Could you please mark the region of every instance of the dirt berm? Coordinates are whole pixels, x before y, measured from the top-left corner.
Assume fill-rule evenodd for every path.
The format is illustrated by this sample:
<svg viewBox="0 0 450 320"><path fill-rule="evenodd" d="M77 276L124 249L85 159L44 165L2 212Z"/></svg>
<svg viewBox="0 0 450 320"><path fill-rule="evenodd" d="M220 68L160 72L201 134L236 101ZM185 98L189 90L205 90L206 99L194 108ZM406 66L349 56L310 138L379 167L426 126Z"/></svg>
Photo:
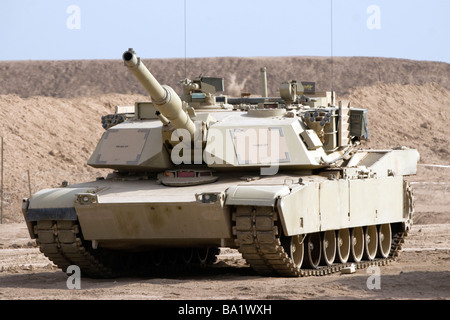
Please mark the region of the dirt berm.
<svg viewBox="0 0 450 320"><path fill-rule="evenodd" d="M66 286L67 275L57 269L42 255L29 238L20 209L22 198L42 188L60 185L63 180L73 183L107 175L108 171L89 168L86 163L103 131L100 120L102 115L113 112L116 105L132 105L135 101L149 99L119 61L56 61L0 62L0 135L4 141L3 222L0 226L0 299L450 299L450 293L450 96L449 63L373 58L340 58L335 60L334 85L339 99L349 99L354 107L368 108L370 140L364 145L369 148L387 148L405 146L418 149L421 155L418 174L409 178L415 190L416 206L416 222L397 261L381 268L381 288L372 290L367 287L368 275L364 269L348 276L339 273L323 277L311 277L294 279L261 277L252 272L235 250L223 249L216 265L203 273L166 278L125 278L110 280L82 279L82 290L68 290ZM270 94L275 95L279 82L294 79L317 81L322 90L329 89L329 61L324 58L217 58L188 60L188 76L195 77L201 73L211 76L224 76L228 94L237 95L243 90L258 94L260 66L268 67ZM179 90L177 81L184 77L184 60L170 59L145 61L157 78Z"/></svg>

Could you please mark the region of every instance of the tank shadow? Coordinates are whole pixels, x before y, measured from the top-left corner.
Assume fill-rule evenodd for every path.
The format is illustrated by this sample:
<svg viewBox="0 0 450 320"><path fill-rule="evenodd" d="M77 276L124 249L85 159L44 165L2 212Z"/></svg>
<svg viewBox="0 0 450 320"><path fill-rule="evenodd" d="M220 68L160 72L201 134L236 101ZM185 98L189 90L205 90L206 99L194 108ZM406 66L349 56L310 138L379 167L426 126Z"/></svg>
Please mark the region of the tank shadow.
<svg viewBox="0 0 450 320"><path fill-rule="evenodd" d="M191 281L196 281L213 278L217 281L226 281L231 279L253 277L261 277L248 266L231 266L220 262L215 264L206 266L191 266L188 268L166 266L163 270L151 271L137 275L127 275L110 278L94 278L81 276L82 288L87 289L115 287L131 282L149 281L161 284L168 280ZM44 290L59 289L67 289L67 282L70 275L65 273L59 269L52 271L35 271L28 273L0 275L0 288L23 288Z"/></svg>
<svg viewBox="0 0 450 320"><path fill-rule="evenodd" d="M334 281L342 288L342 299L429 299L450 299L450 271L413 271L411 272L404 272L394 275L385 275L381 273L378 278L373 275L354 275ZM358 291L358 296L353 295ZM363 291L363 297L361 294L361 288Z"/></svg>

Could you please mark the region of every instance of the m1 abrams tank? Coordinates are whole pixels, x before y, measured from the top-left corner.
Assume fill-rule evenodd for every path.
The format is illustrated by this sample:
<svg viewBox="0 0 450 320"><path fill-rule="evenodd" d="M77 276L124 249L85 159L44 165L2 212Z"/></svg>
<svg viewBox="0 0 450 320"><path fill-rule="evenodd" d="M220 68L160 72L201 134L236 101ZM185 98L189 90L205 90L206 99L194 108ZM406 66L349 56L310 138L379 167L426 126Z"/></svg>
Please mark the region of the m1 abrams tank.
<svg viewBox="0 0 450 320"><path fill-rule="evenodd" d="M368 137L367 110L352 108L348 102L335 103L331 92L316 92L314 83L291 81L280 84L280 97L267 97L265 69L261 69L262 97L231 98L216 94L224 90L223 78L204 77L182 81L183 93L181 97L170 87L160 85L132 49L123 54L124 63L150 94L152 101L142 102L103 118L104 133L88 162L91 167L113 169L107 177L84 183L39 191L23 201L23 213L31 236L44 254L64 271L71 265L78 265L84 275L92 277L108 277L164 271L176 266L196 266L214 262L220 247L237 248L250 266L261 275L295 276L322 275L338 271L352 264L358 268L384 264L396 256L413 220L413 192L404 177L415 174L419 155L415 149L369 150L361 149L360 142Z"/></svg>

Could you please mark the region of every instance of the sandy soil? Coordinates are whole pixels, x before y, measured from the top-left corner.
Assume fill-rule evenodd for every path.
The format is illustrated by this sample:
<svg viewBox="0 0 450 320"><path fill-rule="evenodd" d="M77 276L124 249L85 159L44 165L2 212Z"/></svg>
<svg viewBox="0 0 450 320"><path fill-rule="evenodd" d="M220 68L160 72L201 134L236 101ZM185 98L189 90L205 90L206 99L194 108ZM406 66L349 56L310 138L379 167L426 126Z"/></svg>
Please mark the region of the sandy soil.
<svg viewBox="0 0 450 320"><path fill-rule="evenodd" d="M262 277L255 274L236 251L223 248L216 264L199 272L168 277L124 278L104 280L81 279L81 290L68 290L66 284L67 276L41 254L29 236L20 210L22 198L45 187L57 186L64 180L74 183L105 175L109 171L89 169L86 163L103 131L99 120L102 115L114 112L114 105L132 105L137 100L145 100L149 98L129 90L127 81L117 80L128 76L126 70L109 77L115 81L95 86L92 81L104 78L108 64L84 62L39 64L35 63L1 63L0 134L4 141L4 179L3 222L0 226L0 299L11 300L32 299L138 299L171 300L259 299L263 300L300 299L450 299L450 139L449 115L450 97L448 78L449 64L439 64L402 61L340 59L340 80L358 79L360 87L346 91L342 98L351 100L353 106L368 108L371 139L365 146L369 148L389 148L402 145L418 149L422 156L417 175L409 178L415 190L416 212L415 224L397 260L380 269L380 289L370 289L367 284L370 275L363 269L349 275L339 273L323 277L289 278ZM234 69L255 70L255 88L258 82L258 69L261 64L272 63L270 70L289 68L297 63L295 59L279 59L267 61L254 59L250 62L231 59L228 77L234 91L246 90L251 81L232 74ZM356 65L378 69L374 79L366 77L375 75L355 67ZM324 64L319 66L321 74L329 74ZM27 83L18 92L14 91L23 80ZM197 71L197 61L192 61L190 67ZM395 74L395 83L380 83L392 79ZM33 91L23 94L34 83ZM218 64L213 58L210 66ZM278 83L275 78L269 80ZM88 73L89 79L83 78Z"/></svg>
<svg viewBox="0 0 450 320"><path fill-rule="evenodd" d="M246 264L237 251L223 248L216 264L197 272L170 277L123 278L102 280L85 278L81 278L81 290L71 290L67 288L67 275L58 269L34 247L28 245L27 231L23 224L0 225L2 249L0 249L0 299L100 299L205 300L239 300L254 299L258 300L299 299L450 299L450 241L448 237L450 233L450 223L441 224L415 225L408 238L398 259L394 262L380 268L379 289L369 286L374 283L368 270L358 270L353 274L335 274L319 277L290 278L262 277L254 273Z"/></svg>
<svg viewBox="0 0 450 320"><path fill-rule="evenodd" d="M197 58L179 59L145 59L146 52L135 49L154 76L163 84L169 85L181 94L181 88L178 82L186 76L193 78L199 76L223 77L225 81L225 95L238 95L242 92L249 92L255 95L260 94L260 67L267 67L268 95L279 96L279 83L294 79L301 81L315 81L317 89L323 91L332 89L341 94L347 94L351 89L362 86L372 86L380 83L421 85L427 83L437 83L450 91L450 63L374 57L333 57L333 80L331 76L331 59L326 57L234 57ZM45 96L64 98L94 96L113 93L130 94L146 94L146 92L130 72L124 67L120 50L116 60L80 60L58 61L0 61L0 95L16 94L22 97Z"/></svg>
<svg viewBox="0 0 450 320"><path fill-rule="evenodd" d="M99 176L105 176L110 171L94 169L85 165L104 131L101 125L101 116L109 113L113 113L116 105L133 105L135 101L146 101L148 97L141 95L112 94L96 96L69 98L57 98L41 96L26 98L10 94L0 96L0 134L4 142L4 182L3 223L20 222L22 218L20 211L22 199L43 188L59 186L63 180L73 183L92 180ZM347 95L337 98L351 101L353 106L368 108L370 140L363 145L367 148L383 149L404 146L418 149L421 156L420 164L450 165L450 129L448 125L450 118L446 111L450 105L450 91L437 84L411 85L390 84L392 85L377 84L379 85L357 88ZM444 181L442 176L433 174L431 166L426 168L430 168L423 177L424 181ZM431 177L426 177L429 171Z"/></svg>
<svg viewBox="0 0 450 320"><path fill-rule="evenodd" d="M67 275L53 265L35 246L34 240L30 240L25 224L21 222L0 225L0 299L59 299L68 300L77 299L102 300L106 299L199 300L235 300L327 299L450 299L450 168L431 168L419 167L419 173L414 182L416 205L416 222L406 240L402 250L397 260L380 268L380 289L369 289L372 274L364 270L358 270L353 274L335 274L319 277L290 278L262 277L254 273L248 266L236 250L222 248L216 264L195 272L167 277L122 278L105 280L81 278L81 290L67 290Z"/></svg>

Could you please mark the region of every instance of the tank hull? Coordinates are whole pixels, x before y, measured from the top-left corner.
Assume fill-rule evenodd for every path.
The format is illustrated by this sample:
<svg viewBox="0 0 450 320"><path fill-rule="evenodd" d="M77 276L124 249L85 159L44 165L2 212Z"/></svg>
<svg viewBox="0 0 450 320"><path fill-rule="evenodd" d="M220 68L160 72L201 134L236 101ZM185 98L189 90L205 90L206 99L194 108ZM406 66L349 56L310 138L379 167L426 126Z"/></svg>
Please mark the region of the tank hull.
<svg viewBox="0 0 450 320"><path fill-rule="evenodd" d="M307 233L368 225L407 221L408 217L404 207L404 180L402 176L348 180L344 179L330 180L326 177L310 175L277 175L246 182L239 178L220 173L218 182L206 185L174 188L158 184L154 181L95 181L63 188L42 190L30 199L25 218L28 222L43 220L78 220L83 231L84 239L101 241L118 240L141 240L151 243L154 239L157 244L181 241L213 241L216 245L232 244L231 209L237 206L265 206L276 207L282 222L284 234L288 236ZM202 195L217 195L213 201L205 202ZM55 201L53 197L59 197L59 201Z"/></svg>
<svg viewBox="0 0 450 320"><path fill-rule="evenodd" d="M32 238L36 238L43 252L63 269L72 264L79 264L80 257L61 264L60 257L68 255L62 252L59 243L67 243L71 248L82 242L81 251L89 251L101 265L106 265L100 258L105 250L123 254L154 252L198 248L213 248L224 247L237 248L253 268L261 274L272 274L281 261L293 261L289 256L290 249L281 242L298 237L303 243L309 235L351 230L371 226L389 225L399 232L407 232L412 222L413 207L411 197L407 198L407 184L402 176L389 176L378 178L351 179L347 178L337 179L326 172L312 175L308 172L281 173L273 176L255 176L236 173L217 172L218 182L202 185L182 187L167 187L154 180L104 179L61 188L43 190L32 196L24 208L24 215ZM304 269L294 264L286 269L275 271L279 275L296 276L305 274ZM88 276L118 275L115 271L102 271L85 271ZM70 227L61 241L56 231L68 223ZM281 257L274 260L260 259L281 250ZM270 244L268 253L261 250ZM55 250L57 258L52 258Z"/></svg>

